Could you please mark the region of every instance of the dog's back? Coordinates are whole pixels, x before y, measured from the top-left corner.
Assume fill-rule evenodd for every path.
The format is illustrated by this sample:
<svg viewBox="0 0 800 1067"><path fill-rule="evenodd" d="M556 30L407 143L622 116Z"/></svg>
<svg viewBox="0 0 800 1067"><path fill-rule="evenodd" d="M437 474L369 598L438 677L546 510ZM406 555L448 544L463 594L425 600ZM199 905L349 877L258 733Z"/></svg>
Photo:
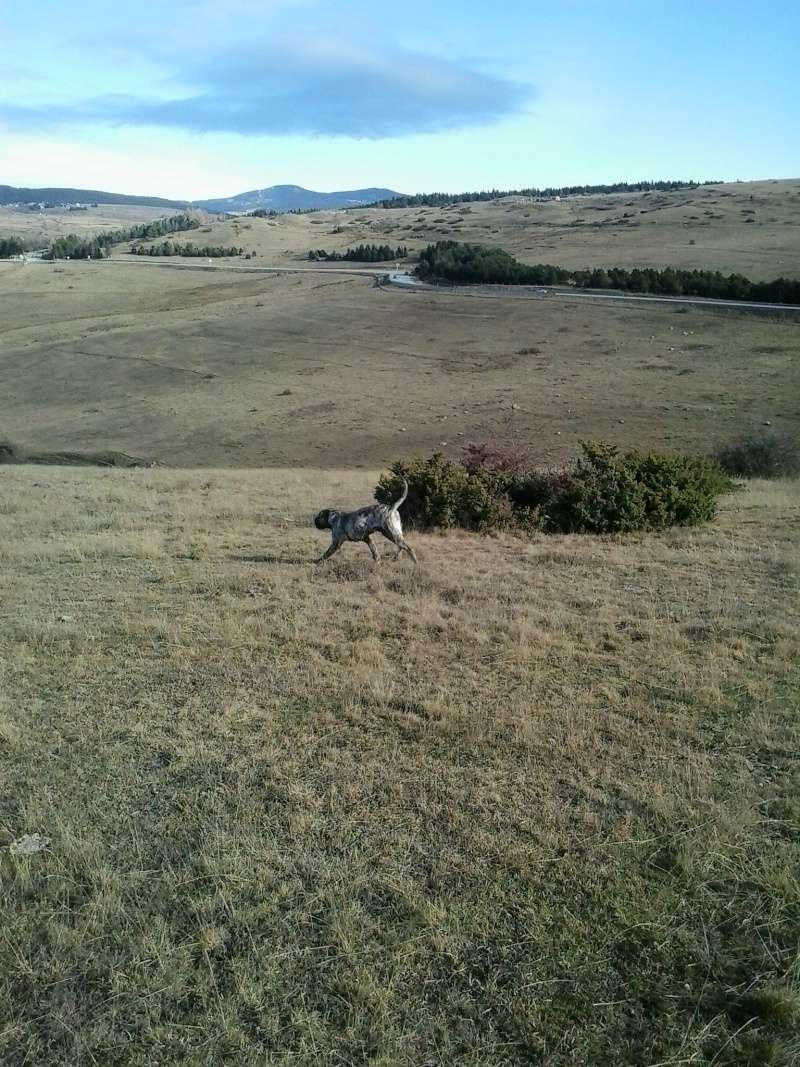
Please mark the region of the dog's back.
<svg viewBox="0 0 800 1067"><path fill-rule="evenodd" d="M392 520L393 514L399 526L399 517L392 507L381 504L373 504L341 515L345 535L349 540L358 541L373 533L382 533L393 524Z"/></svg>

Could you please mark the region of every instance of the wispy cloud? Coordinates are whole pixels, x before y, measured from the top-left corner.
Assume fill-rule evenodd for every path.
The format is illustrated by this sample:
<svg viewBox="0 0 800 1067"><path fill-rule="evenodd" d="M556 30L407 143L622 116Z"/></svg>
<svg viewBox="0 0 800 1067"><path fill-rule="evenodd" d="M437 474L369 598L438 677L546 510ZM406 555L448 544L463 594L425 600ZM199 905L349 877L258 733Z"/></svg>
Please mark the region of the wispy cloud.
<svg viewBox="0 0 800 1067"><path fill-rule="evenodd" d="M401 50L371 50L328 39L323 42L274 41L262 47L228 51L221 58L174 69L172 85L184 87L166 99L129 95L107 95L45 106L0 104L0 120L29 129L56 128L90 124L153 126L196 132L232 132L245 135L276 134L329 135L373 139L444 130L491 122L520 110L533 94L533 88L459 64Z"/></svg>

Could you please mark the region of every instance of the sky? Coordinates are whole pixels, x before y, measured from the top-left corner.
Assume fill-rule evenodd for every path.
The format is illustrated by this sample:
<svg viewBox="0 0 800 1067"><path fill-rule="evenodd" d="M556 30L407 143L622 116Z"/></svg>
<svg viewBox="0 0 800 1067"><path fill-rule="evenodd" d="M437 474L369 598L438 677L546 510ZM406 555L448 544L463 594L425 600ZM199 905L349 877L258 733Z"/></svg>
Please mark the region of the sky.
<svg viewBox="0 0 800 1067"><path fill-rule="evenodd" d="M358 0L124 0L0 0L0 37L5 61L0 69L0 184L79 187L183 199L219 197L276 184L296 184L323 191L379 186L404 192L469 190L680 178L733 180L800 176L800 4L795 0L612 0L404 1L400 4Z"/></svg>

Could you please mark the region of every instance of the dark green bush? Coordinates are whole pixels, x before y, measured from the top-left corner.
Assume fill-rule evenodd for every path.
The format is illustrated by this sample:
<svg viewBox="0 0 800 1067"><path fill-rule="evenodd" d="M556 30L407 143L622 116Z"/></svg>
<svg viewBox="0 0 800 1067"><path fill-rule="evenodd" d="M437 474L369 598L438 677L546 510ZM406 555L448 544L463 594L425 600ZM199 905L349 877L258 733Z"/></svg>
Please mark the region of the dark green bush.
<svg viewBox="0 0 800 1067"><path fill-rule="evenodd" d="M402 478L406 479L409 486L408 498L403 508L404 518L407 524L419 529L446 529L455 527L483 531L502 528L514 517L505 491L507 480L504 475L485 472L470 473L462 463L447 460L443 455L437 453L429 458L395 462L390 469L390 473L381 477L375 492L376 500L389 504L399 497L402 491Z"/></svg>
<svg viewBox="0 0 800 1067"><path fill-rule="evenodd" d="M770 478L795 477L800 473L800 441L794 436L786 432L774 430L762 430L738 438L721 447L717 452L715 458L722 469L733 476Z"/></svg>
<svg viewBox="0 0 800 1067"><path fill-rule="evenodd" d="M402 512L406 523L420 529L457 527L485 532L500 530L593 533L618 533L703 523L714 516L718 497L735 486L714 462L697 457L631 451L623 454L608 444L583 442L581 455L568 470L508 470L495 466L495 449L470 447L463 463L449 460L440 455L393 464L388 475L382 477L376 489L376 499L387 504L399 497L405 477L410 491ZM475 461L479 455L488 456L485 467Z"/></svg>

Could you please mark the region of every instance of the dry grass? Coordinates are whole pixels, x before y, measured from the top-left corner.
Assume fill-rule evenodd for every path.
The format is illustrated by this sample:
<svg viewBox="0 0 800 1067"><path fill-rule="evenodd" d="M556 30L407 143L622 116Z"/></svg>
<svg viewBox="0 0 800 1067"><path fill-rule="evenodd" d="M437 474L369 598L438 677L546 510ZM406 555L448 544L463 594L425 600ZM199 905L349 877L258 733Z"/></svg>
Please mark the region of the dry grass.
<svg viewBox="0 0 800 1067"><path fill-rule="evenodd" d="M465 442L499 438L529 442L540 461L561 461L574 452L579 438L597 437L636 447L706 450L770 421L776 429L800 431L800 340L795 322L700 310L682 313L660 306L572 306L563 301L459 298L446 294L385 291L358 277L238 275L210 270L170 270L152 264L0 265L0 433L29 453L117 451L177 466L376 466L413 451L457 453Z"/></svg>
<svg viewBox="0 0 800 1067"><path fill-rule="evenodd" d="M355 209L280 216L274 219L244 218L216 221L209 217L202 229L175 235L180 242L234 246L257 252L256 264L298 264L311 249L341 250L360 243L405 244L413 255L433 240L452 239L499 245L526 262L551 262L568 268L656 266L740 272L755 280L800 276L800 181L796 179L737 183L668 192L618 194L568 198L560 202L532 203L521 199L401 209ZM102 205L87 212L47 211L41 214L0 207L0 236L18 235L42 245L71 232L87 236L172 214L171 209ZM128 252L126 244L117 253Z"/></svg>
<svg viewBox="0 0 800 1067"><path fill-rule="evenodd" d="M0 206L0 236L17 235L36 248L44 248L57 238L72 234L88 237L107 231L126 228L161 217L166 217L177 213L177 209L148 207L131 205L101 205L84 211L71 211L54 208L35 212L4 205Z"/></svg>
<svg viewBox="0 0 800 1067"><path fill-rule="evenodd" d="M307 521L319 505L363 503L376 477L367 472L101 471L18 467L4 471L0 502L0 845L29 832L52 838L48 851L23 859L0 849L0 1060L5 1064L471 1064L727 1064L796 1063L800 844L797 698L800 624L797 578L800 502L797 485L757 483L727 500L717 522L705 528L623 539L414 537L422 566L372 565L363 546L350 546L323 569L309 563L326 543Z"/></svg>
<svg viewBox="0 0 800 1067"><path fill-rule="evenodd" d="M574 269L590 267L674 267L738 272L756 280L800 276L800 181L793 179L708 186L693 190L565 198L562 202L533 203L515 199L451 205L443 208L365 209L282 216L275 219L242 218L207 224L206 229L178 236L185 243L233 245L257 252L256 264L298 264L311 249L339 250L362 243L406 245L412 255L434 240L453 239L500 246L526 262L548 262Z"/></svg>

